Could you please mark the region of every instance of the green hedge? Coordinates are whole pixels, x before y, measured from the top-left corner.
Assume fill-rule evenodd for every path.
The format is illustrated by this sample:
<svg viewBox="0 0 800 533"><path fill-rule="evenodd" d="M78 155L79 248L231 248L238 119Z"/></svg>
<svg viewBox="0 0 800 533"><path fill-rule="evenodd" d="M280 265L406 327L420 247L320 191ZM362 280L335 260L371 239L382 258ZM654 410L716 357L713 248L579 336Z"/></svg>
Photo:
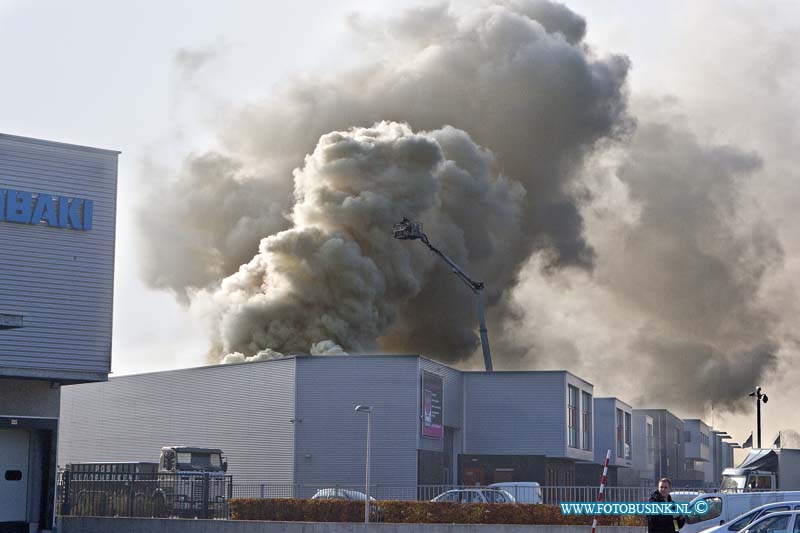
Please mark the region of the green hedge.
<svg viewBox="0 0 800 533"><path fill-rule="evenodd" d="M491 524L566 525L591 525L592 516L580 515L563 516L558 506L552 505L505 504L462 504L446 502L410 501L381 501L372 505L373 520L379 518L384 523L436 523ZM231 519L238 520L298 521L317 522L362 522L364 517L364 502L343 500L271 499L232 499L231 504ZM644 526L646 522L644 516L599 516L598 525Z"/></svg>

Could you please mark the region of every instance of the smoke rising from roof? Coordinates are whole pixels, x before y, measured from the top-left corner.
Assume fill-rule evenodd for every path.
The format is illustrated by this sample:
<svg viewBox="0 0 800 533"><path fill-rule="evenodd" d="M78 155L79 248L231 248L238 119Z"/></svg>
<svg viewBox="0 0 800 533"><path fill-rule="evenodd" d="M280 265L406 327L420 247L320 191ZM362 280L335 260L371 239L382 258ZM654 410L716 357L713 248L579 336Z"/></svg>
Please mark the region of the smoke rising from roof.
<svg viewBox="0 0 800 533"><path fill-rule="evenodd" d="M446 332L452 355L468 356L474 348L474 324L471 295L449 278L438 289L432 285L441 269L426 250L393 240L387 229L404 214L426 220L456 259L467 262L468 239L481 243L481 251L490 281L503 272L502 265L490 268L491 257L507 257L510 245L520 240L519 205L523 199L521 186L491 172L492 156L478 146L462 131L449 127L432 132L415 134L406 124L383 122L371 127L326 134L294 175L296 203L291 214L294 227L262 239L258 254L213 290L196 293L194 304L205 307L217 327L215 340L221 353L260 354L267 348L283 353L312 351L329 353L345 349L359 352L379 350L379 339L393 323L404 324L421 320L405 305L420 293L435 292L453 306L449 314L437 318L437 327ZM483 213L499 213L473 228L458 224L468 209Z"/></svg>
<svg viewBox="0 0 800 533"><path fill-rule="evenodd" d="M416 352L448 362L468 361L479 345L472 294L421 245L391 239L391 225L404 216L423 222L430 239L474 277L487 283L490 336L497 369L567 368L633 402L680 405L694 412L709 399L730 400L731 409L741 407L740 392L779 367L784 344L763 286L782 269L784 253L777 235L748 191L765 166L759 155L732 145L703 142L662 101L630 104L626 82L630 65L623 55L596 55L585 41L586 21L561 4L511 0L459 15L444 4L410 11L393 20L348 20L368 57L356 68L295 78L262 100L242 105L220 132L217 149L187 157L182 172L153 193L155 208L142 209L144 277L152 286L169 290L210 321L213 359L231 362L275 357L281 353ZM607 369L620 368L634 377L621 383Z"/></svg>

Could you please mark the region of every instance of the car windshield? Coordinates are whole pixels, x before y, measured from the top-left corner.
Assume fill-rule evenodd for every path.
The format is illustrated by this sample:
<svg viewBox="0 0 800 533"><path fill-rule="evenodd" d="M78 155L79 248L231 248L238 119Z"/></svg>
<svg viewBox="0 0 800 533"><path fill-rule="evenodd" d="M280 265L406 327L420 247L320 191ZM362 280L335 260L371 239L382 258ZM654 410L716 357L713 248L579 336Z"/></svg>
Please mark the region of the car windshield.
<svg viewBox="0 0 800 533"><path fill-rule="evenodd" d="M513 502L513 498L510 494L503 490L494 490L490 491L486 491L485 495L487 502L492 503L508 503Z"/></svg>
<svg viewBox="0 0 800 533"><path fill-rule="evenodd" d="M745 476L726 476L722 481L720 487L720 491L740 491L745 488L746 478Z"/></svg>
<svg viewBox="0 0 800 533"><path fill-rule="evenodd" d="M751 533L778 533L780 532L785 533L788 526L789 516L787 515L780 515L776 516L770 516L765 518L750 526L747 530Z"/></svg>
<svg viewBox="0 0 800 533"><path fill-rule="evenodd" d="M436 497L434 501L447 502L458 502L458 493L454 491L450 491Z"/></svg>
<svg viewBox="0 0 800 533"><path fill-rule="evenodd" d="M196 452L192 453L186 452L178 452L177 457L178 465L181 470L222 470L222 465L221 458L219 453L208 453Z"/></svg>
<svg viewBox="0 0 800 533"><path fill-rule="evenodd" d="M738 531L740 530L750 523L759 512L760 511L752 511L747 513L733 522L728 526L727 530L732 531Z"/></svg>
<svg viewBox="0 0 800 533"><path fill-rule="evenodd" d="M710 520L720 516L722 512L722 498L718 497L708 497L704 499L709 506L707 512L703 514L693 514L687 516L687 523L692 524Z"/></svg>

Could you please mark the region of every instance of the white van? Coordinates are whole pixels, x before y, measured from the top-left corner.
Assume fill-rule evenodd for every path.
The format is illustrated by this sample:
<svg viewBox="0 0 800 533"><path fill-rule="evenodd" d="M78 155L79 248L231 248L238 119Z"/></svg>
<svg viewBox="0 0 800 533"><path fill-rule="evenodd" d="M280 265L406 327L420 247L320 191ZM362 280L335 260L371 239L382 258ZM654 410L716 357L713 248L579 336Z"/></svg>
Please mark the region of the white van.
<svg viewBox="0 0 800 533"><path fill-rule="evenodd" d="M700 495L690 502L690 506L701 500L705 500L708 505L708 511L702 515L690 515L686 517L686 525L681 529L681 533L698 533L702 530L728 522L745 513L757 507L770 503L800 500L800 491L773 491L769 492L731 493L713 493Z"/></svg>
<svg viewBox="0 0 800 533"><path fill-rule="evenodd" d="M539 482L501 482L488 485L487 487L505 490L511 494L515 499L517 503L534 504L541 504L543 501L541 488Z"/></svg>

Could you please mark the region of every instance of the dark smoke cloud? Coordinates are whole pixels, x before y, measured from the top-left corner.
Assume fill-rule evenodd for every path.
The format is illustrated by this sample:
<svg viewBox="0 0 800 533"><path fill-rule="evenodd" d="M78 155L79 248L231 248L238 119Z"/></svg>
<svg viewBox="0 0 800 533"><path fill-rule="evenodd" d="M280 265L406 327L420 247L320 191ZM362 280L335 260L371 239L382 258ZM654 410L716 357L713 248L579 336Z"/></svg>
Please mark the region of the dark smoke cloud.
<svg viewBox="0 0 800 533"><path fill-rule="evenodd" d="M384 122L371 127L326 134L295 175L296 204L291 215L293 228L262 239L258 254L234 274L224 279L218 290L197 294L195 303L207 306L216 332L215 341L221 354L235 354L227 361L235 361L249 355L270 356L266 348L283 353L314 351L321 353L344 350L361 352L377 350L378 340L394 321L401 327L421 321L404 304L419 294L435 293L450 306L449 313L435 318L450 346L466 346L465 350L474 350L473 303L467 290L423 248L392 239L388 229L404 215L431 221L430 225L454 259L465 263L470 252L479 254L482 260L475 262L489 271L488 282L503 274L505 266L494 258L507 256L511 245L520 239L519 204L524 200L520 186L492 173L492 155L479 147L462 131L449 127L434 132L414 134L407 125ZM480 212L498 211L479 225L465 220L465 209ZM481 244L471 248L470 236ZM438 303L434 298L431 311L436 312ZM398 317L407 311L413 318Z"/></svg>
<svg viewBox="0 0 800 533"><path fill-rule="evenodd" d="M582 222L567 187L576 166L596 142L625 128L625 79L629 63L623 56L593 57L580 42L573 42L580 34L577 15L562 7L548 4L519 2L511 7L492 6L460 18L441 7L433 17L429 8L409 11L398 19L374 24L371 34L359 34L360 39L378 39L387 52L380 60L343 73L295 79L275 94L243 107L220 134L224 156L234 160L248 176L257 176L271 191L259 199L265 211L276 212L290 210L293 203L291 171L300 165L323 134L385 120L406 121L415 131L436 130L447 124L468 132L477 143L494 151L499 171L524 185L527 192L523 219L530 238L517 247L511 263L522 261L534 247L552 245L560 252L556 259L564 263L587 263L592 255L580 233ZM218 272L234 273L238 265L224 254L224 232L204 255L210 263L190 257L180 263L194 266L175 272L166 287L178 292L219 282ZM145 249L148 272L163 270L162 256ZM189 211L183 199L158 192L159 202L177 202L177 210ZM260 226L247 232L253 252L264 234ZM196 156L187 165L191 172L201 172L205 156ZM528 17L524 11L541 12L546 25ZM226 193L235 205L237 195L248 196L248 191ZM165 286L146 272L145 279L155 286ZM193 225L190 219L185 225L188 231Z"/></svg>
<svg viewBox="0 0 800 533"><path fill-rule="evenodd" d="M567 365L583 375L592 375L595 383L643 406L680 406L690 414L699 415L711 399L723 410L740 411L747 407L746 394L761 380L772 376L778 368L781 347L780 316L762 292L767 278L782 270L784 254L776 233L746 193L763 168L759 156L728 145L703 143L669 110L650 102L650 111L641 113L637 130L626 143L599 155L587 168L584 185L591 200L584 205L587 235L598 255L591 273L568 269L549 271L535 263L515 294L520 318L507 322L503 341L519 367ZM646 381L620 384L617 379L621 369ZM528 300L548 310L542 317L523 307ZM583 316L559 319L579 308ZM535 340L515 331L536 331Z"/></svg>
<svg viewBox="0 0 800 533"><path fill-rule="evenodd" d="M442 201L463 235L463 243L449 236L435 217L424 220L447 253L462 258L476 278L490 278L490 303L496 302L502 292L512 286L519 266L535 248L551 247L554 263L588 265L593 254L581 235L582 219L568 187L576 169L598 141L625 130L625 83L628 61L622 56L594 57L580 41L583 31L582 19L562 6L521 2L492 6L461 17L439 7L406 12L400 19L381 23L386 32L372 31L388 50L383 60L338 74L294 80L276 94L244 107L220 134L222 153L190 157L183 176L157 193L159 209L186 216L171 217L177 249L168 251L152 248L145 251L145 278L153 285L186 293L219 283L220 275L236 273L248 245L254 254L262 237L290 226L279 214L290 211L295 200L290 176L325 133L392 119L409 124L414 131L435 131L449 124L495 154L491 164L513 184L523 204L517 210L503 198L471 197L487 186L462 169L443 179L443 186L453 189ZM444 328L415 310L425 309L433 316L450 318L453 325L473 316L471 297L444 269L433 271L425 281L430 290L393 296L402 309L391 320L371 328L384 334L382 347L423 352L452 361L469 355L478 341L473 331ZM257 223L221 223L206 218L207 209L196 210L193 181L204 183L204 198L222 197L231 210L253 218ZM525 230L524 239L513 232L490 240L487 236L490 226L504 223L513 216ZM163 239L157 214L146 213L153 236L147 242ZM447 130L439 131L443 150L461 150L457 142L449 142ZM216 174L221 160L229 167L218 181L204 179ZM479 154L452 154L475 159L464 164L487 164ZM244 351L251 354L268 347L256 342ZM381 220L383 236L388 235L391 220ZM406 194L399 185L391 194ZM343 348L359 349L360 342Z"/></svg>
<svg viewBox="0 0 800 533"><path fill-rule="evenodd" d="M143 272L151 286L172 290L211 321L214 360L264 359L298 351L322 354L367 351L410 352L468 365L479 360L473 297L460 281L419 243L391 240L390 226L404 216L420 220L434 243L487 286L491 338L497 369L566 368L597 384L599 390L642 405L678 407L695 416L713 399L721 410L740 411L742 394L783 367L789 350L778 300L795 301L773 284L781 276L785 252L771 221L753 195L768 166L761 155L737 145L700 138L679 114L680 105L640 98L631 112L626 84L630 63L623 55L597 56L585 41L586 21L561 4L537 1L508 1L460 15L444 4L412 10L393 20L349 19L350 29L368 58L348 71L311 74L293 79L262 100L242 105L220 130L216 149L187 157L182 173L156 190L141 215L146 237Z"/></svg>

